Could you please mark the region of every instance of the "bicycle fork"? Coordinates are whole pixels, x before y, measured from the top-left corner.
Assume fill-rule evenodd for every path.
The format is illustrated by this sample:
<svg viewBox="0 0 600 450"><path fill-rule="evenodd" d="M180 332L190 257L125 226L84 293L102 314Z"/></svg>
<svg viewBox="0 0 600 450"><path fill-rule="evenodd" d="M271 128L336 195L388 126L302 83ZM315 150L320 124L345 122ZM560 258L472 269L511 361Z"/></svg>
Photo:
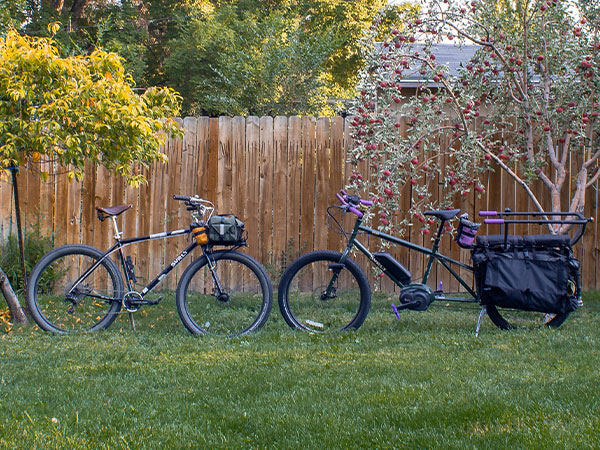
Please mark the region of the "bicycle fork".
<svg viewBox="0 0 600 450"><path fill-rule="evenodd" d="M362 223L362 218L357 218L355 225L346 247L339 261L336 263L329 264L328 268L332 271L333 274L325 291L321 293L321 300L331 299L336 297L337 293L335 286L341 272L345 267L345 261L350 253L354 245L357 234Z"/></svg>
<svg viewBox="0 0 600 450"><path fill-rule="evenodd" d="M217 266L215 262L208 253L204 252L208 262L208 267L215 285L213 289L213 295L220 301L225 303L229 301L229 295L225 291L219 278L217 272Z"/></svg>

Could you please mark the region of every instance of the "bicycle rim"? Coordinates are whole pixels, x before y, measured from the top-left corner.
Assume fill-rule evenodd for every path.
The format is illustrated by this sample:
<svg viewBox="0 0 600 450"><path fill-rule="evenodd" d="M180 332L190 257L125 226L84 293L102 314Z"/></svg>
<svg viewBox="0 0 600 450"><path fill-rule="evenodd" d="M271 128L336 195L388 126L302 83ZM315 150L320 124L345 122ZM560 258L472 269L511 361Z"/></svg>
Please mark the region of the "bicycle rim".
<svg viewBox="0 0 600 450"><path fill-rule="evenodd" d="M194 334L206 334L225 337L244 335L260 328L266 322L270 309L272 298L265 275L250 259L241 254L236 256L232 254L228 256L216 255L214 260L216 280L207 263L202 265L192 273L185 289L184 297L178 301L179 312L185 326Z"/></svg>
<svg viewBox="0 0 600 450"><path fill-rule="evenodd" d="M73 287L75 282L97 261L98 257L84 254L70 253L58 257L45 266L34 281L35 303L38 312L45 324L40 324L43 328L51 331L70 332L92 331L108 326L114 319L116 314L120 308L120 296L121 288L117 279L117 275L111 272L106 264L101 264L82 282Z"/></svg>
<svg viewBox="0 0 600 450"><path fill-rule="evenodd" d="M364 299L365 294L360 291L366 289L361 284L361 278L350 271L348 266L339 267L335 262L335 258L320 257L303 265L287 281L284 301L279 303L284 316L290 326L301 329L314 332L329 332L359 327L364 321L368 312L368 299ZM365 280L362 284L369 283Z"/></svg>

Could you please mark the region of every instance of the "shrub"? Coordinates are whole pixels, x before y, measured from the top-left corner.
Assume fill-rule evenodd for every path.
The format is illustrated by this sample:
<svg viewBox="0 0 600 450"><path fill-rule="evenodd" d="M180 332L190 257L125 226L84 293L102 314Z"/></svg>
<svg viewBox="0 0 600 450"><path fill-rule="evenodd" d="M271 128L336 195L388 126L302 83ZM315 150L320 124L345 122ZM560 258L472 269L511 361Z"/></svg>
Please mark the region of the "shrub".
<svg viewBox="0 0 600 450"><path fill-rule="evenodd" d="M17 236L9 235L7 239L0 243L0 265L7 275L12 286L16 293L23 293L20 256ZM25 265L28 276L37 262L49 251L53 248L53 243L51 237L43 236L38 225L34 224L29 229L25 230L24 241L24 245ZM42 282L53 283L57 278L59 274L52 274L51 279Z"/></svg>

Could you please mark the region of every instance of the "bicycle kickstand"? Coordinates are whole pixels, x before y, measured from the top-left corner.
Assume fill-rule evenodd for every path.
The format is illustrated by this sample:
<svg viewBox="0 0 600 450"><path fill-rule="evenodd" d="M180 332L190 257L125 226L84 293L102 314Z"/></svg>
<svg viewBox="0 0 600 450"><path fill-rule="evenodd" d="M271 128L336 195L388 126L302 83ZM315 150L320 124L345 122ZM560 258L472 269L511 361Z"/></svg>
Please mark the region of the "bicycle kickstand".
<svg viewBox="0 0 600 450"><path fill-rule="evenodd" d="M136 330L134 318L134 314L131 312L129 312L129 317L132 330L134 331Z"/></svg>
<svg viewBox="0 0 600 450"><path fill-rule="evenodd" d="M479 316L477 323L475 335L475 337L478 337L482 319L485 314L486 314L487 310L486 311L486 306L484 305L481 310Z"/></svg>

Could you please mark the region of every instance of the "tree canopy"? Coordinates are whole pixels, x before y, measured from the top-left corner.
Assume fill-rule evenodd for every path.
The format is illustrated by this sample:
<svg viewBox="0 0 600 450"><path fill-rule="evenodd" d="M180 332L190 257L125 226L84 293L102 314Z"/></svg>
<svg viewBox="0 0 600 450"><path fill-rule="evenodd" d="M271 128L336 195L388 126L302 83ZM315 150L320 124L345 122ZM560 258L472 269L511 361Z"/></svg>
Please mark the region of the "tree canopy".
<svg viewBox="0 0 600 450"><path fill-rule="evenodd" d="M46 35L46 24L58 21L64 24L55 37L63 55L80 54L88 55L98 48L123 56L126 71L131 74L137 86L169 86L182 93L184 114L322 114L334 112L336 99L351 97L363 59L359 54L359 41L377 11L386 4L386 0L362 0L350 2L343 0L241 0L124 0L117 2L106 0L45 0L37 3L18 0L0 20L0 33L4 23L10 23L35 36ZM398 6L393 9L398 12L415 10L410 6Z"/></svg>
<svg viewBox="0 0 600 450"><path fill-rule="evenodd" d="M387 228L405 224L417 218L426 234L428 226L422 214L423 209L450 206L457 194L485 190L479 175L494 167L505 171L522 187L539 210L543 210L543 202L530 188L532 181L541 181L551 202L551 210L583 211L586 190L597 183L600 152L600 19L598 3L585 0L513 0L506 2L451 0L430 0L423 9L423 14L404 31L385 27L387 35L382 45L375 45L375 33L381 32L381 22L376 19L372 38L367 42L368 62L361 78L361 93L356 99L353 110L354 143L353 158L356 169L350 181L353 186L370 190L381 206L381 224ZM458 76L450 76L448 66L436 59L435 46L441 42L476 45L479 49L470 61L465 62ZM410 209L401 219L396 215L400 209L399 192L404 185L413 186ZM416 96L406 97L402 81L413 73L422 81ZM431 187L433 183L443 186L441 199L433 198ZM368 161L372 170L368 173L361 169L360 161ZM406 138L400 139L398 130L406 125Z"/></svg>
<svg viewBox="0 0 600 450"><path fill-rule="evenodd" d="M172 119L178 112L179 97L169 88L152 88L139 95L133 89L133 80L126 74L120 58L115 54L97 50L86 56L61 57L53 39L25 37L14 30L9 30L5 37L0 38L0 166L20 165L48 158L70 167L70 175L80 178L85 161L97 162L123 175L134 185L143 179L142 175L134 173L134 163L146 164L166 159L159 149L164 139L164 133L177 132L178 126Z"/></svg>

